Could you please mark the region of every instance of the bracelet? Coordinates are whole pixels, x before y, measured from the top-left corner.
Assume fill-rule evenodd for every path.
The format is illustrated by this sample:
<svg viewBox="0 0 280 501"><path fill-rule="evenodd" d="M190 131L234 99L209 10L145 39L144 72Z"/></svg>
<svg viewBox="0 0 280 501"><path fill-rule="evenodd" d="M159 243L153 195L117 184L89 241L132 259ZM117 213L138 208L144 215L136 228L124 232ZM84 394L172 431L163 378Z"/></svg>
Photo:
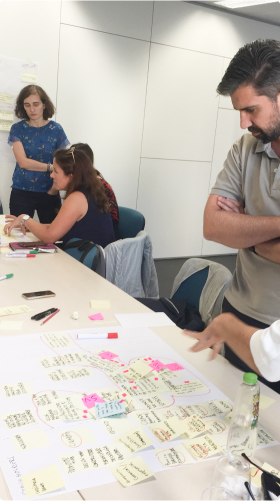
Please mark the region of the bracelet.
<svg viewBox="0 0 280 501"><path fill-rule="evenodd" d="M47 165L47 172L50 174L52 171L52 166L51 162L48 162Z"/></svg>

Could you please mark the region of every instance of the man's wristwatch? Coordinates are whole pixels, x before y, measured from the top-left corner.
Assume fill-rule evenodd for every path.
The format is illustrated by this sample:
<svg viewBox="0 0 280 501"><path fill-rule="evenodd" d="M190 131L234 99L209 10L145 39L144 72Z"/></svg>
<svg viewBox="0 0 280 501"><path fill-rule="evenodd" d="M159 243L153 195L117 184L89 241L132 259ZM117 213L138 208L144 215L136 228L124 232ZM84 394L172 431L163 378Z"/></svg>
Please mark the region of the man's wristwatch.
<svg viewBox="0 0 280 501"><path fill-rule="evenodd" d="M25 226L25 222L31 217L28 215L24 215L21 222L21 226Z"/></svg>

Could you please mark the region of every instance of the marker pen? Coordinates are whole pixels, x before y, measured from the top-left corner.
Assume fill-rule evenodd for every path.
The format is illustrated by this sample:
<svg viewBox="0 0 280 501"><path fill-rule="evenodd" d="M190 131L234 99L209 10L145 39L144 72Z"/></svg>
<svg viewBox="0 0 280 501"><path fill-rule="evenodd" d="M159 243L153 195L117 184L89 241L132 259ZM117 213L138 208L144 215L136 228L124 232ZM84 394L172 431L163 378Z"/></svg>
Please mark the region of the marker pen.
<svg viewBox="0 0 280 501"><path fill-rule="evenodd" d="M36 256L36 254L20 254L10 253L5 256L8 258L35 258Z"/></svg>
<svg viewBox="0 0 280 501"><path fill-rule="evenodd" d="M0 277L0 281L3 280L13 277L13 274L8 274Z"/></svg>
<svg viewBox="0 0 280 501"><path fill-rule="evenodd" d="M118 338L118 333L95 333L97 334L91 333L80 333L82 334L77 334L77 339L81 340L98 339L114 339Z"/></svg>
<svg viewBox="0 0 280 501"><path fill-rule="evenodd" d="M17 250L13 251L13 254L18 254L16 255L21 254L19 255L24 254L38 254L39 251L34 249L35 250L27 249L19 249L21 250Z"/></svg>

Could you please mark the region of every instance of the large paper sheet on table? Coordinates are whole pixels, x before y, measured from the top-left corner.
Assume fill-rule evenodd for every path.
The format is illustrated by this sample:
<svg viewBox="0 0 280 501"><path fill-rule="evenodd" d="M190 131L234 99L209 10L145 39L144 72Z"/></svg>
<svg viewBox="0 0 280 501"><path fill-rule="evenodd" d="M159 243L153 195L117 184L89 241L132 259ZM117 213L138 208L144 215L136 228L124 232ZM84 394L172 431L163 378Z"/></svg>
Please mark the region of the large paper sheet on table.
<svg viewBox="0 0 280 501"><path fill-rule="evenodd" d="M115 481L114 471L124 472L125 465L140 456L147 470L154 472L203 460L190 454L187 447L188 442L202 444L204 435L212 445L211 453L225 449L228 425L224 417L232 408L231 402L210 382L147 328L135 329L118 327L119 338L110 340L98 339L78 341L77 334L81 330L32 335L24 335L0 338L0 464L13 499L21 500L36 497L52 496ZM122 412L99 420L94 405L113 401L120 402ZM276 443L265 430L261 430L261 447ZM82 330L88 332L109 332L104 328Z"/></svg>

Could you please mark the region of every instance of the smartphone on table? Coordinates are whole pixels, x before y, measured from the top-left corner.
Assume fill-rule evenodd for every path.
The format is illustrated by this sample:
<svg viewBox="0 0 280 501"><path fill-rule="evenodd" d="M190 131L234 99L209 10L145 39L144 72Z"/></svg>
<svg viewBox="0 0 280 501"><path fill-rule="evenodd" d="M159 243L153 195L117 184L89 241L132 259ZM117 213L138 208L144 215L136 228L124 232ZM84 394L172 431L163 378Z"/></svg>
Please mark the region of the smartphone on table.
<svg viewBox="0 0 280 501"><path fill-rule="evenodd" d="M26 299L33 299L44 298L53 297L57 295L53 292L49 290L45 290L47 291L40 291L36 292L24 293L21 295Z"/></svg>

